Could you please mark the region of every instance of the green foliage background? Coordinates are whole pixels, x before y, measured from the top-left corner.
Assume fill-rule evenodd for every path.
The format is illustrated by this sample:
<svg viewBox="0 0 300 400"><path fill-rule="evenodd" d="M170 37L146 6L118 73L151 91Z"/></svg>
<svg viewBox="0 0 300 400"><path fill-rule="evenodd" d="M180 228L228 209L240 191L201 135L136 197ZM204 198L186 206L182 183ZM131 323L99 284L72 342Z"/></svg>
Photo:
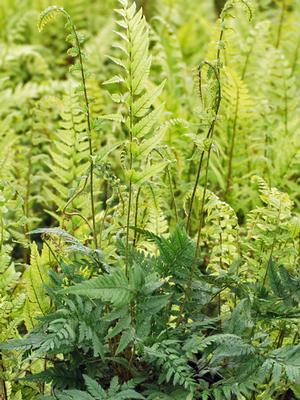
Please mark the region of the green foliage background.
<svg viewBox="0 0 300 400"><path fill-rule="evenodd" d="M55 7L47 0L1 0L0 9L0 400L56 399L150 399L207 400L300 399L299 303L300 299L299 254L300 248L299 186L300 174L300 2L296 0L230 0L226 3L209 0L140 0L135 3L124 0L62 0Z"/></svg>

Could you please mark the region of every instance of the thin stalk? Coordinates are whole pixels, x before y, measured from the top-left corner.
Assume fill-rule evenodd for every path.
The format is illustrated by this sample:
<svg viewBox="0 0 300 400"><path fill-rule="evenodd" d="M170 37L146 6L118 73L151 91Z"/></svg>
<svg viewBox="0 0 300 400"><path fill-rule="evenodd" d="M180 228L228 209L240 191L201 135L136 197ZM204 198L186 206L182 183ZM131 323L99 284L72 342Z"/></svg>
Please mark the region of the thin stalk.
<svg viewBox="0 0 300 400"><path fill-rule="evenodd" d="M219 236L220 244L220 266L222 270L223 268L223 242L222 231L220 218L218 219L220 230Z"/></svg>
<svg viewBox="0 0 300 400"><path fill-rule="evenodd" d="M174 191L173 187L171 174L168 165L166 167L166 171L168 178L169 187L172 200L174 206L175 220L177 224L178 222L178 214L176 202ZM161 152L157 149L154 149L160 156L162 159L166 159L165 158Z"/></svg>
<svg viewBox="0 0 300 400"><path fill-rule="evenodd" d="M86 217L85 217L78 211L68 212L66 211L68 207L84 190L87 184L87 182L89 177L87 174L87 178L86 176L83 187L80 189L75 193L71 197L65 205L62 211L62 213L66 216L70 217L74 216L78 216L84 220L84 221L88 226L92 233L93 231L93 229Z"/></svg>
<svg viewBox="0 0 300 400"><path fill-rule="evenodd" d="M129 192L128 207L127 213L126 230L126 257L125 264L126 270L125 268L126 275L128 274L129 250L129 235L130 219L131 211L132 199L133 195L132 180L131 175L129 179L129 184L128 188ZM132 158L132 133L130 133L130 141L129 150L130 154L129 161L129 170L131 170L133 161ZM130 126L132 129L132 123L130 120Z"/></svg>
<svg viewBox="0 0 300 400"><path fill-rule="evenodd" d="M238 115L239 103L239 97L240 97L239 93L239 89L237 86L237 96L236 101L234 118L233 123L231 139L229 154L228 169L226 183L226 187L225 196L227 197L230 191L231 187L232 175L232 171L233 155L235 143L237 128Z"/></svg>
<svg viewBox="0 0 300 400"><path fill-rule="evenodd" d="M81 77L83 89L84 99L85 103L87 120L88 136L89 149L90 159L90 192L91 210L92 216L93 236L94 244L95 248L98 248L97 234L96 229L95 209L94 198L94 166L93 157L92 136L91 119L89 101L87 93L86 82L86 77L84 69L82 52L80 43L75 27L71 21L70 17L68 15L68 19L72 27L72 30L75 38L78 51L79 60Z"/></svg>
<svg viewBox="0 0 300 400"><path fill-rule="evenodd" d="M277 349L281 347L282 347L283 341L284 341L285 333L285 329L284 327L280 329L277 342L276 347Z"/></svg>
<svg viewBox="0 0 300 400"><path fill-rule="evenodd" d="M136 230L138 223L138 211L139 199L141 191L141 188L139 187L136 197L135 213L134 224L134 233L133 246L135 247L137 239L137 230Z"/></svg>
<svg viewBox="0 0 300 400"><path fill-rule="evenodd" d="M24 207L25 215L27 220L29 219L30 211L30 200L31 188L32 168L32 163L33 143L32 133L31 131L30 142L30 149L28 155L28 166L26 180L26 188L24 202ZM30 230L27 222L26 221L25 228L27 234Z"/></svg>
<svg viewBox="0 0 300 400"><path fill-rule="evenodd" d="M170 171L168 166L166 166L166 171L168 176L169 186L171 194L172 200L174 207L175 219L177 225L178 222L178 212L177 210L176 201L172 184L172 180Z"/></svg>
<svg viewBox="0 0 300 400"><path fill-rule="evenodd" d="M221 50L219 45L218 47L217 54L217 69L207 62L202 63L199 68L199 90L201 98L202 96L201 73L203 64L206 64L212 67L215 73L218 82L219 88L217 106L215 111L215 115L210 126L206 136L206 140L212 137L214 133L215 125L220 106L221 98L221 89L219 73L220 55ZM189 206L186 224L186 231L189 232L190 228L192 211L196 193L199 182L200 177L203 164L204 154L205 156L205 149L201 153L199 160L196 177ZM223 38L224 32L224 28L222 28L220 33L219 42L221 42ZM223 19L221 23L223 24Z"/></svg>
<svg viewBox="0 0 300 400"><path fill-rule="evenodd" d="M274 250L276 242L277 236L277 230L279 226L280 221L281 207L281 202L279 208L278 212L278 216L276 225L276 229L272 244L270 254L268 261L267 267L265 272L262 284L262 287L265 287L266 281L270 267L272 260Z"/></svg>
<svg viewBox="0 0 300 400"><path fill-rule="evenodd" d="M56 254L51 247L47 241L48 240L44 240L43 243L48 247L49 251L53 257L56 261L58 265L59 267L60 265L60 261L57 256ZM57 268L56 271L54 272L57 272ZM49 258L50 260L50 257Z"/></svg>
<svg viewBox="0 0 300 400"><path fill-rule="evenodd" d="M131 210L133 198L133 184L132 179L133 155L132 151L133 135L134 122L133 103L134 99L133 82L133 73L132 66L133 62L132 55L132 49L130 45L128 50L129 56L129 66L128 70L129 84L129 172L130 170L128 190L129 192L128 205L126 227L126 244L125 267L125 273L128 277L129 263L129 233ZM132 346L129 351L130 351L130 361L129 363L131 368L135 355L135 346ZM134 305L131 301L130 308L130 313L132 317L132 322L134 319ZM132 43L131 31L127 27L127 34L129 43ZM136 216L138 212L138 205L136 211ZM129 24L126 25L129 26Z"/></svg>
<svg viewBox="0 0 300 400"><path fill-rule="evenodd" d="M297 331L294 335L292 343L294 345L297 343L299 334Z"/></svg>
<svg viewBox="0 0 300 400"><path fill-rule="evenodd" d="M288 125L288 98L287 93L286 80L284 80L284 117L285 135L287 136L289 134Z"/></svg>
<svg viewBox="0 0 300 400"><path fill-rule="evenodd" d="M293 63L292 62L291 76L294 76L298 60L300 47L300 35L299 35L295 51Z"/></svg>
<svg viewBox="0 0 300 400"><path fill-rule="evenodd" d="M197 171L195 182L192 193L191 199L190 201L188 213L186 225L186 231L189 232L191 222L191 218L193 207L194 202L197 189L198 186L204 158L205 151L202 151L199 161Z"/></svg>
<svg viewBox="0 0 300 400"><path fill-rule="evenodd" d="M279 48L280 43L282 34L283 25L284 19L286 8L286 4L285 0L283 0L283 2L280 17L279 25L277 34L277 38L275 47L278 48Z"/></svg>
<svg viewBox="0 0 300 400"><path fill-rule="evenodd" d="M1 383L0 390L0 398L1 398L3 394L3 400L8 400L8 394L6 386L6 382L4 378L2 378L0 382ZM3 373L4 371L5 373L4 367L2 361L2 357L0 354L0 367ZM2 389L1 391L1 387L2 385Z"/></svg>
<svg viewBox="0 0 300 400"><path fill-rule="evenodd" d="M129 235L130 217L131 212L132 194L132 181L130 177L129 186L129 191L128 208L127 212L126 229L126 267L125 272L126 270L126 275L128 274L128 270L129 254Z"/></svg>
<svg viewBox="0 0 300 400"><path fill-rule="evenodd" d="M3 396L3 400L8 400L8 397L6 385L6 381L3 379L1 380L3 392L1 393L0 394L2 399L2 394Z"/></svg>
<svg viewBox="0 0 300 400"><path fill-rule="evenodd" d="M244 78L245 78L248 67L250 57L253 51L255 43L255 41L254 39L250 47L248 52L247 53L245 61L242 72L241 79L244 80Z"/></svg>
<svg viewBox="0 0 300 400"><path fill-rule="evenodd" d="M4 223L2 218L0 218L0 250L1 252L4 244Z"/></svg>
<svg viewBox="0 0 300 400"><path fill-rule="evenodd" d="M105 220L107 216L108 212L108 208L106 208L104 214L104 215L101 222L99 230L99 243L101 249L102 243L102 232L103 234Z"/></svg>
<svg viewBox="0 0 300 400"><path fill-rule="evenodd" d="M190 157L187 158L190 160L189 167L187 175L187 180L190 181L191 179L191 175L193 171L194 167L193 159L192 159L195 153L197 148L195 144L194 143L193 147Z"/></svg>
<svg viewBox="0 0 300 400"><path fill-rule="evenodd" d="M200 218L198 227L197 234L196 248L194 258L190 275L188 283L187 290L189 292L191 288L192 282L194 275L197 262L199 256L200 246L200 242L202 230L204 226L204 212L205 202L207 190L208 182L208 178L209 164L211 152L211 145L208 152L208 154L205 173L205 179L203 192L202 196L200 209L199 214Z"/></svg>
<svg viewBox="0 0 300 400"><path fill-rule="evenodd" d="M30 202L32 174L32 165L33 145L32 132L31 130L30 139L30 147L29 151L27 155L28 159L28 164L26 178L26 187L23 206L22 206L24 214L26 218L26 222L23 228L25 237L27 241L28 247L26 250L24 247L23 259L25 264L29 262L30 255L28 249L30 246L31 239L29 235L27 235L30 230L30 228L28 222L30 215Z"/></svg>
<svg viewBox="0 0 300 400"><path fill-rule="evenodd" d="M148 186L152 195L154 206L157 211L159 207L159 204L156 198L155 192L152 185L149 183L148 182ZM159 224L157 223L157 219L155 225L155 231L157 235L159 232L158 227L159 229Z"/></svg>
<svg viewBox="0 0 300 400"><path fill-rule="evenodd" d="M264 174L268 175L267 176L269 186L271 186L271 179L270 168L268 164L268 157L271 161L272 154L270 154L270 158L269 155L269 150L271 142L268 132L267 125L268 127L268 123L265 117L264 118L266 122L265 136L264 141Z"/></svg>
<svg viewBox="0 0 300 400"><path fill-rule="evenodd" d="M205 173L205 178L203 191L199 215L199 223L197 231L197 236L196 247L191 269L187 284L186 286L182 303L180 307L179 318L177 321L177 325L182 321L185 305L190 295L192 284L196 269L197 263L199 257L200 245L201 236L204 225L204 212L205 202L208 184L208 176L210 159L211 155L212 145L212 140L209 145ZM205 62L208 65L213 69L218 85L217 103L216 106L215 117L212 123L210 128L211 132L209 136L211 140L213 139L216 119L220 108L221 100L221 90L220 75L219 64L216 68L209 63ZM220 56L219 49L218 51L218 57Z"/></svg>
<svg viewBox="0 0 300 400"><path fill-rule="evenodd" d="M132 50L130 45L129 48L129 70L128 72L130 85L129 90L129 94L130 98L129 103L129 169L131 173L133 163L132 145L133 139L133 127L134 123L133 106L133 89L132 80L133 76L132 67ZM131 209L133 193L133 189L132 178L130 174L128 189L129 193L126 228L126 252L125 267L125 271L126 275L128 274L129 252L129 232ZM127 27L127 34L131 44L131 32Z"/></svg>

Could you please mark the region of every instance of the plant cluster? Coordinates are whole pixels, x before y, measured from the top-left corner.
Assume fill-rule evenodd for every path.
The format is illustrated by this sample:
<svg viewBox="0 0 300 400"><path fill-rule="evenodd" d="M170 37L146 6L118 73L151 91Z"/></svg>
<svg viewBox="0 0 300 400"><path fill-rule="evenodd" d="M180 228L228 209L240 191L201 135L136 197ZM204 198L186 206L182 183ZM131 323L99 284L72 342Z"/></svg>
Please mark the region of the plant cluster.
<svg viewBox="0 0 300 400"><path fill-rule="evenodd" d="M0 311L0 400L114 400L137 399L160 400L269 400L300 399L300 277L298 268L300 255L300 134L299 121L300 60L299 0L229 0L223 5L221 1L148 0L62 0L61 5L49 5L46 0L30 0L19 3L3 0L0 21Z"/></svg>

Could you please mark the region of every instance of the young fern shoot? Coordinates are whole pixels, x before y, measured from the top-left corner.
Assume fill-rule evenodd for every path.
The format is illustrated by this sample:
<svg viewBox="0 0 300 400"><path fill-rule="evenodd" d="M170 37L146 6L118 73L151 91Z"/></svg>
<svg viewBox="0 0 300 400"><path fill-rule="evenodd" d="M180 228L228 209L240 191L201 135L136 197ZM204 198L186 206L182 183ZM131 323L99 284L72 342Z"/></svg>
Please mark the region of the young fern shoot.
<svg viewBox="0 0 300 400"><path fill-rule="evenodd" d="M79 60L70 68L70 72L79 72L81 83L77 90L83 95L84 113L86 117L90 160L90 196L93 234L94 248L98 247L95 212L94 195L94 167L93 156L92 133L92 124L89 100L87 91L86 80L88 75L85 69L84 62L84 54L82 49L82 45L84 41L84 37L77 31L71 17L64 8L56 6L52 6L45 9L40 15L38 23L38 27L39 31L42 31L46 25L50 22L59 14L63 14L67 21L66 28L70 33L67 37L67 41L70 42L72 47L68 51L68 55ZM82 190L80 190L79 196Z"/></svg>
<svg viewBox="0 0 300 400"><path fill-rule="evenodd" d="M251 4L248 0L228 0L225 4L220 16L220 31L219 38L217 42L217 49L216 58L212 63L204 62L199 66L199 81L200 95L202 98L202 83L201 72L204 64L210 65L210 75L215 75L217 82L217 90L216 95L212 102L212 111L211 109L212 116L209 123L209 127L207 132L206 139L209 144L208 147L204 145L204 148L201 152L198 165L195 182L193 188L188 213L186 223L186 229L188 233L190 231L191 219L196 193L200 178L204 160L205 152L210 153L207 148L211 148L216 123L220 109L221 99L221 91L219 94L221 80L220 73L220 69L222 68L221 51L225 49L224 35L228 28L226 23L227 19L232 17L231 14L232 8L239 3L246 8L249 15L249 20L251 20L253 15Z"/></svg>
<svg viewBox="0 0 300 400"><path fill-rule="evenodd" d="M217 43L217 49L216 58L213 63L205 61L199 66L199 88L201 98L202 96L202 70L205 65L208 66L208 79L215 79L214 96L211 107L212 115L208 131L206 137L207 144L203 149L200 156L196 178L192 193L187 217L186 228L188 233L190 229L192 212L197 189L199 182L203 165L205 154L207 151L207 157L204 175L204 184L200 206L198 222L196 245L195 253L190 272L185 288L183 297L180 308L178 323L181 322L184 315L185 306L190 296L193 281L199 256L201 236L205 221L204 211L208 182L208 174L215 129L216 124L221 104L222 97L221 78L220 73L222 65L221 58L221 50L224 49L224 35L227 28L226 23L226 19L231 17L230 12L236 3L240 3L245 6L249 14L249 18L252 19L252 10L248 2L249 1L237 0L230 0L225 5L220 17L220 31L219 40Z"/></svg>

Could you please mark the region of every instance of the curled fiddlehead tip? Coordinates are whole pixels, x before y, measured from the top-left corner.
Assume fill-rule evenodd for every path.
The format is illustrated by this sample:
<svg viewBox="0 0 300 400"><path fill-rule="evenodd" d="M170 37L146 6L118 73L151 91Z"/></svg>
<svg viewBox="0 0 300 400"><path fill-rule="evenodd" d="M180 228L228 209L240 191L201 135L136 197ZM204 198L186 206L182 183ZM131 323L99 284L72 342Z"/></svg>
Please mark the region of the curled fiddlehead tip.
<svg viewBox="0 0 300 400"><path fill-rule="evenodd" d="M41 32L45 27L48 23L49 23L60 13L66 14L64 8L54 5L49 7L48 7L44 10L43 10L39 16L38 22L37 24L39 32Z"/></svg>

